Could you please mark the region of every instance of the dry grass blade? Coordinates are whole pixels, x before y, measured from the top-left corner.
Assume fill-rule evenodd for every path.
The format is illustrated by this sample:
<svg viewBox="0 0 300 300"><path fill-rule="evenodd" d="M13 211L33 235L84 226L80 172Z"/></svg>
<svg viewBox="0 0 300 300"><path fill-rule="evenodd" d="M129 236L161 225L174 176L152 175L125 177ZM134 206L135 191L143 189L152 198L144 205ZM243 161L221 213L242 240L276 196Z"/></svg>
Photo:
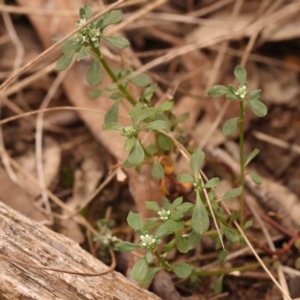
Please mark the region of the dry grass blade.
<svg viewBox="0 0 300 300"><path fill-rule="evenodd" d="M19 7L14 5L10 5L0 4L0 12L3 12L17 14L35 15L44 16L52 16L71 17L78 16L78 10L55 10L43 9L35 8ZM148 2L148 0L129 0L125 3L123 3L119 5L120 8L125 7L136 5L144 4ZM100 12L102 9L101 5L100 7L94 7L93 10L95 12Z"/></svg>

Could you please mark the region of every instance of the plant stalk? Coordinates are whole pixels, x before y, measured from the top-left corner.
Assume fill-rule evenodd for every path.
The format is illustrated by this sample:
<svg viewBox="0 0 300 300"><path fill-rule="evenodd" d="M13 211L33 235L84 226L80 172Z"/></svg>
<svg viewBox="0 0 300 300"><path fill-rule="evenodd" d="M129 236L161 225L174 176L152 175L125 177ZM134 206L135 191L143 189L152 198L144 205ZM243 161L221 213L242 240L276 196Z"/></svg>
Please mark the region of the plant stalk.
<svg viewBox="0 0 300 300"><path fill-rule="evenodd" d="M240 111L239 130L240 130L239 134L240 158L240 183L243 190L240 196L240 214L239 218L240 222L240 225L243 229L244 221L244 191L245 171L244 152L244 107L243 100L240 100Z"/></svg>
<svg viewBox="0 0 300 300"><path fill-rule="evenodd" d="M93 49L99 61L102 65L108 74L111 78L114 83L116 83L119 89L127 100L134 106L136 103L135 99L134 99L123 84L118 83L118 79L109 66L106 62L101 53L99 48L94 47L93 43L90 43L90 45Z"/></svg>
<svg viewBox="0 0 300 300"><path fill-rule="evenodd" d="M231 268L225 269L216 270L212 271L197 271L199 272L193 271L191 275L194 276L205 276L222 275L229 274L236 271L245 271L253 269L256 269L262 266L261 265L260 263L256 263L247 265L244 266ZM269 264L277 260L275 259L271 259L263 261L265 264Z"/></svg>
<svg viewBox="0 0 300 300"><path fill-rule="evenodd" d="M154 253L157 259L161 265L165 270L172 271L172 270L168 264L166 262L159 254L156 249L154 252Z"/></svg>

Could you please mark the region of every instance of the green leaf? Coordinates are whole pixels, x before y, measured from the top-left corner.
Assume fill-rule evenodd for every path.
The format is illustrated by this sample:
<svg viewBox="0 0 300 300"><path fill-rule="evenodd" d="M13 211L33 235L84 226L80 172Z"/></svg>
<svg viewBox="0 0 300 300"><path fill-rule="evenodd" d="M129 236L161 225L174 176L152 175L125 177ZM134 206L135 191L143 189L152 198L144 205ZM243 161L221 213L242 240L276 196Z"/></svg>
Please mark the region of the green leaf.
<svg viewBox="0 0 300 300"><path fill-rule="evenodd" d="M170 150L171 147L173 142L172 141L170 138L163 134L159 134L158 141L159 145L162 149L167 151ZM168 128L169 130L169 127Z"/></svg>
<svg viewBox="0 0 300 300"><path fill-rule="evenodd" d="M252 180L255 184L260 185L262 182L262 178L257 174L253 172L250 172L249 174Z"/></svg>
<svg viewBox="0 0 300 300"><path fill-rule="evenodd" d="M145 231L149 232L153 230L153 229L161 224L160 222L157 222L157 220L160 220L157 218L152 218L148 219L146 224L143 227L144 232L147 232ZM149 221L151 219L155 219L156 221Z"/></svg>
<svg viewBox="0 0 300 300"><path fill-rule="evenodd" d="M210 222L209 217L204 205L201 200L199 192L196 192L196 201L192 216L192 227L194 231L201 235L209 229L209 226Z"/></svg>
<svg viewBox="0 0 300 300"><path fill-rule="evenodd" d="M102 36L100 37L107 41L114 46L119 49L123 49L127 48L130 44L128 40L126 38L119 36Z"/></svg>
<svg viewBox="0 0 300 300"><path fill-rule="evenodd" d="M137 231L138 230L142 230L143 228L143 223L142 216L140 214L136 213L134 213L130 211L127 218L127 222L129 226Z"/></svg>
<svg viewBox="0 0 300 300"><path fill-rule="evenodd" d="M228 227L222 224L221 223L221 227L223 232L225 236L228 240L229 241L233 243L234 243L239 241L239 236L237 232L231 228Z"/></svg>
<svg viewBox="0 0 300 300"><path fill-rule="evenodd" d="M153 260L153 256L151 252L151 251L148 250L146 255L145 258L147 262L147 263L151 263Z"/></svg>
<svg viewBox="0 0 300 300"><path fill-rule="evenodd" d="M249 155L245 163L245 167L246 166L257 156L260 151L259 149L255 148Z"/></svg>
<svg viewBox="0 0 300 300"><path fill-rule="evenodd" d="M242 187L238 187L238 188L233 189L225 193L222 197L217 200L219 202L223 200L226 200L231 199L237 197L241 195L243 191L243 188Z"/></svg>
<svg viewBox="0 0 300 300"><path fill-rule="evenodd" d="M142 247L139 245L138 245L125 241L118 243L114 248L119 251L124 252L130 252L140 248Z"/></svg>
<svg viewBox="0 0 300 300"><path fill-rule="evenodd" d="M224 275L222 275L214 282L213 289L214 287L214 292L218 294L222 292L223 286L222 288L223 284L223 279Z"/></svg>
<svg viewBox="0 0 300 300"><path fill-rule="evenodd" d="M243 227L244 231L245 230L249 228L253 225L253 221L251 220L247 220L249 221L246 221Z"/></svg>
<svg viewBox="0 0 300 300"><path fill-rule="evenodd" d="M216 191L214 190L210 190L208 194L209 200L212 201L213 201L216 195Z"/></svg>
<svg viewBox="0 0 300 300"><path fill-rule="evenodd" d="M115 92L111 94L110 97L112 100L117 100L115 101L120 100L124 97L123 96L121 93Z"/></svg>
<svg viewBox="0 0 300 300"><path fill-rule="evenodd" d="M182 204L183 200L183 197L179 197L175 199L171 205L172 210L173 209L177 207Z"/></svg>
<svg viewBox="0 0 300 300"><path fill-rule="evenodd" d="M85 12L84 8L80 8L79 13L81 19L85 18Z"/></svg>
<svg viewBox="0 0 300 300"><path fill-rule="evenodd" d="M177 117L176 118L172 123L173 126L174 124L174 126L178 124L183 122L188 119L190 114L188 113L190 112L185 112L187 113L184 113L180 115Z"/></svg>
<svg viewBox="0 0 300 300"><path fill-rule="evenodd" d="M188 250L192 250L196 248L199 244L201 239L201 235L195 231L193 229L189 235L188 240Z"/></svg>
<svg viewBox="0 0 300 300"><path fill-rule="evenodd" d="M203 151L199 149L196 149L196 150L192 155L190 159L190 165L194 175L195 179L198 178L198 173L201 166L204 161L205 155Z"/></svg>
<svg viewBox="0 0 300 300"><path fill-rule="evenodd" d="M299 270L300 268L300 257L296 259L295 264L295 268Z"/></svg>
<svg viewBox="0 0 300 300"><path fill-rule="evenodd" d="M154 112L154 108L146 108L139 112L139 114L137 116L137 124L138 124L143 121L149 117L153 116L155 111Z"/></svg>
<svg viewBox="0 0 300 300"><path fill-rule="evenodd" d="M150 102L151 99L153 95L157 88L157 84L154 84L154 85L147 87L144 91L141 98L147 100L145 101Z"/></svg>
<svg viewBox="0 0 300 300"><path fill-rule="evenodd" d="M245 82L247 77L247 73L246 71L242 66L238 65L238 67L237 65L234 71L234 74L236 78L239 82L241 85Z"/></svg>
<svg viewBox="0 0 300 300"><path fill-rule="evenodd" d="M118 89L118 87L116 83L113 83L105 87L105 91L106 90L110 92Z"/></svg>
<svg viewBox="0 0 300 300"><path fill-rule="evenodd" d="M128 159L126 159L123 164L124 167L130 169L128 168L132 168L136 165L134 164L132 164L128 162Z"/></svg>
<svg viewBox="0 0 300 300"><path fill-rule="evenodd" d="M71 64L74 53L70 53L63 54L59 59L56 64L55 69L57 71L62 71L68 68L70 65Z"/></svg>
<svg viewBox="0 0 300 300"><path fill-rule="evenodd" d="M74 54L79 51L79 50L81 47L81 45L77 42L75 38L70 38L61 44L61 48L63 53L65 54L69 54L73 53Z"/></svg>
<svg viewBox="0 0 300 300"><path fill-rule="evenodd" d="M233 221L238 219L238 212L237 211L233 211L230 216L229 221L229 222L233 222Z"/></svg>
<svg viewBox="0 0 300 300"><path fill-rule="evenodd" d="M207 94L212 97L215 98L217 98L225 95L229 93L230 92L228 88L226 86L220 85L214 85L216 86L212 86L208 91Z"/></svg>
<svg viewBox="0 0 300 300"><path fill-rule="evenodd" d="M184 227L184 222L182 221L169 220L159 226L157 229L157 230L154 235L157 238L159 238L170 232L176 232L180 230Z"/></svg>
<svg viewBox="0 0 300 300"><path fill-rule="evenodd" d="M176 211L177 212L172 212L172 215L171 213L170 219L178 221L182 219L184 215L180 212Z"/></svg>
<svg viewBox="0 0 300 300"><path fill-rule="evenodd" d="M159 112L168 111L173 107L174 103L175 102L170 101L166 101L168 102L165 102L161 104L156 108L156 112L158 113Z"/></svg>
<svg viewBox="0 0 300 300"><path fill-rule="evenodd" d="M103 78L103 76L102 69L98 60L96 59L94 59L89 67L86 75L86 79L89 84L93 86L97 86L98 85L102 82Z"/></svg>
<svg viewBox="0 0 300 300"><path fill-rule="evenodd" d="M238 121L238 118L233 118L231 119L230 119L224 123L222 130L225 136L229 136L229 135L233 134L236 129Z"/></svg>
<svg viewBox="0 0 300 300"><path fill-rule="evenodd" d="M165 209L165 210L169 210L170 208L170 204L168 199L164 197L163 198L163 205Z"/></svg>
<svg viewBox="0 0 300 300"><path fill-rule="evenodd" d="M248 96L249 95L251 100L255 100L260 98L261 90L260 88L259 90L255 90L250 92L248 92Z"/></svg>
<svg viewBox="0 0 300 300"><path fill-rule="evenodd" d="M186 202L182 204L175 209L183 214L185 214L193 209L194 205L194 204Z"/></svg>
<svg viewBox="0 0 300 300"><path fill-rule="evenodd" d="M143 258L138 261L137 261L133 267L131 272L131 276L134 280L139 281L143 280L145 277L148 271L148 264L145 258Z"/></svg>
<svg viewBox="0 0 300 300"><path fill-rule="evenodd" d="M85 4L84 7L85 15L87 20L89 20L91 18L92 14L92 9L89 5Z"/></svg>
<svg viewBox="0 0 300 300"><path fill-rule="evenodd" d="M135 142L135 138L133 137L128 137L130 138L126 138L128 139L126 140L124 149L125 151L129 151L132 150L133 146L134 148Z"/></svg>
<svg viewBox="0 0 300 300"><path fill-rule="evenodd" d="M174 240L173 238L170 242L164 245L163 246L163 250L165 253L169 252L173 249L175 248L176 244L175 238Z"/></svg>
<svg viewBox="0 0 300 300"><path fill-rule="evenodd" d="M154 154L157 150L156 145L155 144L151 144L147 146L145 150L147 150L145 151L151 155L155 155Z"/></svg>
<svg viewBox="0 0 300 300"><path fill-rule="evenodd" d="M116 123L118 120L119 105L119 101L116 101L112 106L107 112L104 119L105 124L112 123Z"/></svg>
<svg viewBox="0 0 300 300"><path fill-rule="evenodd" d="M164 130L167 132L169 132L171 128L171 124L167 116L162 113L159 113L155 115L154 119L156 120L165 121L167 124L167 128Z"/></svg>
<svg viewBox="0 0 300 300"><path fill-rule="evenodd" d="M129 81L135 85L139 87L144 87L148 85L149 83L150 85L150 80L148 76L145 74L142 73L130 79Z"/></svg>
<svg viewBox="0 0 300 300"><path fill-rule="evenodd" d="M266 106L261 101L255 100L249 100L248 103L249 103L252 110L255 115L259 117L263 117L267 115L268 110Z"/></svg>
<svg viewBox="0 0 300 300"><path fill-rule="evenodd" d="M140 130L168 130L169 124L165 121L160 120L156 120L156 121L151 122L146 125L145 126L140 128Z"/></svg>
<svg viewBox="0 0 300 300"><path fill-rule="evenodd" d="M165 174L164 173L164 169L161 164L156 160L158 159L154 159L152 168L151 173L152 177L156 179L161 179L163 178Z"/></svg>
<svg viewBox="0 0 300 300"><path fill-rule="evenodd" d="M175 235L176 245L176 246L179 252L182 253L187 253L188 251L188 243L187 239L182 236L183 235L177 234Z"/></svg>
<svg viewBox="0 0 300 300"><path fill-rule="evenodd" d="M220 180L217 176L216 178L213 178L208 181L204 186L206 188L213 188L218 186L220 182Z"/></svg>
<svg viewBox="0 0 300 300"><path fill-rule="evenodd" d="M160 209L159 205L155 202L151 201L145 201L146 208L149 210L157 211L161 210Z"/></svg>
<svg viewBox="0 0 300 300"><path fill-rule="evenodd" d="M223 250L218 254L218 258L220 265L224 265L223 264L227 256L229 255L229 251L227 250Z"/></svg>
<svg viewBox="0 0 300 300"><path fill-rule="evenodd" d="M108 124L104 124L103 123L102 128L104 131L111 130L117 130L122 131L123 127L122 127L116 123L106 123Z"/></svg>
<svg viewBox="0 0 300 300"><path fill-rule="evenodd" d="M167 221L169 224L169 232L176 232L183 229L184 225L184 222L182 221L169 220Z"/></svg>
<svg viewBox="0 0 300 300"><path fill-rule="evenodd" d="M101 31L103 31L105 27L106 27L112 24L116 24L122 21L123 15L123 14L122 10L112 10L100 18L100 19L102 18L103 19L100 29L101 27ZM98 18L98 20L97 23L99 20Z"/></svg>
<svg viewBox="0 0 300 300"><path fill-rule="evenodd" d="M152 269L148 269L146 276L143 278L144 279L138 282L142 285L149 285L158 271L162 270L162 268L150 268Z"/></svg>
<svg viewBox="0 0 300 300"><path fill-rule="evenodd" d="M143 107L142 103L137 103L132 110L129 111L129 116L130 114L131 119L137 119L137 118L141 113Z"/></svg>
<svg viewBox="0 0 300 300"><path fill-rule="evenodd" d="M195 181L194 177L190 176L192 175L186 174L178 174L177 176L177 180L182 183L194 183Z"/></svg>
<svg viewBox="0 0 300 300"><path fill-rule="evenodd" d="M235 94L226 94L226 98L230 100L234 100L238 98L237 97Z"/></svg>
<svg viewBox="0 0 300 300"><path fill-rule="evenodd" d="M130 152L128 158L128 162L134 165L140 164L144 159L145 155L144 150L139 140L137 138L135 144L133 148Z"/></svg>
<svg viewBox="0 0 300 300"><path fill-rule="evenodd" d="M181 264L172 265L172 268L175 274L180 278L187 278L192 273L192 269L191 266L185 263L181 263Z"/></svg>
<svg viewBox="0 0 300 300"><path fill-rule="evenodd" d="M94 89L90 91L88 95L90 97L88 98L95 99L104 95L104 94L103 90L98 89Z"/></svg>

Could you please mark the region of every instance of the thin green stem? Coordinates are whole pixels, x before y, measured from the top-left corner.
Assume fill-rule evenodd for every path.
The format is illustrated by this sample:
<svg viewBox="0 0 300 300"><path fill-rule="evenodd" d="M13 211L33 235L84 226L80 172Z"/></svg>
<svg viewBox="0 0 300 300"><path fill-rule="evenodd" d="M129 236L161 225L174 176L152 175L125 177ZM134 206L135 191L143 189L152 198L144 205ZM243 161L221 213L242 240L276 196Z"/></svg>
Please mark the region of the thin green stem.
<svg viewBox="0 0 300 300"><path fill-rule="evenodd" d="M240 183L243 190L241 195L240 196L240 214L239 218L240 222L240 226L243 227L244 223L244 184L245 172L244 153L244 107L243 100L240 100L240 118L239 122L240 138L239 142L240 148Z"/></svg>
<svg viewBox="0 0 300 300"><path fill-rule="evenodd" d="M163 268L169 271L172 271L171 267L169 266L165 260L161 257L157 251L156 249L154 252L154 254L159 262Z"/></svg>
<svg viewBox="0 0 300 300"><path fill-rule="evenodd" d="M136 103L135 99L134 99L123 84L118 83L118 79L109 66L103 57L101 53L99 48L97 48L92 44L94 43L90 43L90 45L93 49L99 61L102 65L108 74L111 78L114 83L116 83L119 89L127 100L134 106Z"/></svg>
<svg viewBox="0 0 300 300"><path fill-rule="evenodd" d="M262 265L259 263L254 263L256 264L251 264L244 266L231 268L225 269L216 270L212 271L197 271L199 272L193 271L191 274L191 275L196 276L203 276L222 275L229 274L235 271L245 271L258 268ZM275 259L271 259L264 261L265 264L269 264L277 260Z"/></svg>

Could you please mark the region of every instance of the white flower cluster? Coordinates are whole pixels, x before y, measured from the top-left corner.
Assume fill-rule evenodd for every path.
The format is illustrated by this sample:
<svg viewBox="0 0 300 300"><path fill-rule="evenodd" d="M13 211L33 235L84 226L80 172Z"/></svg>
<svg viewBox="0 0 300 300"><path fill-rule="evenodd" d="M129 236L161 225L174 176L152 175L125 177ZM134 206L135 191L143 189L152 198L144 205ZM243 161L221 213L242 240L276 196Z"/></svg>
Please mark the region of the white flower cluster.
<svg viewBox="0 0 300 300"><path fill-rule="evenodd" d="M235 93L235 95L243 99L245 98L247 91L247 90L246 86L241 86L243 87L239 87Z"/></svg>
<svg viewBox="0 0 300 300"><path fill-rule="evenodd" d="M151 249L156 242L156 239L151 235L145 234L147 235L141 235L140 237L141 241L140 239L140 244L141 244L143 248Z"/></svg>
<svg viewBox="0 0 300 300"><path fill-rule="evenodd" d="M130 137L133 136L136 132L136 128L134 126L130 125L131 126L123 127L122 133L120 133L124 136Z"/></svg>
<svg viewBox="0 0 300 300"><path fill-rule="evenodd" d="M83 18L81 19L76 22L76 28L77 28L83 25L87 22L85 18Z"/></svg>
<svg viewBox="0 0 300 300"><path fill-rule="evenodd" d="M89 41L90 40L94 42L98 41L100 34L99 30L93 27L95 26L94 23L92 23L90 24L81 30L77 33L77 42L81 44L87 44ZM76 28L77 28L85 24L88 21L84 18L77 20L76 24Z"/></svg>
<svg viewBox="0 0 300 300"><path fill-rule="evenodd" d="M171 212L170 210L166 211L167 210L163 209L162 210L157 212L159 216L159 220L160 219L164 221L168 220L171 213Z"/></svg>

